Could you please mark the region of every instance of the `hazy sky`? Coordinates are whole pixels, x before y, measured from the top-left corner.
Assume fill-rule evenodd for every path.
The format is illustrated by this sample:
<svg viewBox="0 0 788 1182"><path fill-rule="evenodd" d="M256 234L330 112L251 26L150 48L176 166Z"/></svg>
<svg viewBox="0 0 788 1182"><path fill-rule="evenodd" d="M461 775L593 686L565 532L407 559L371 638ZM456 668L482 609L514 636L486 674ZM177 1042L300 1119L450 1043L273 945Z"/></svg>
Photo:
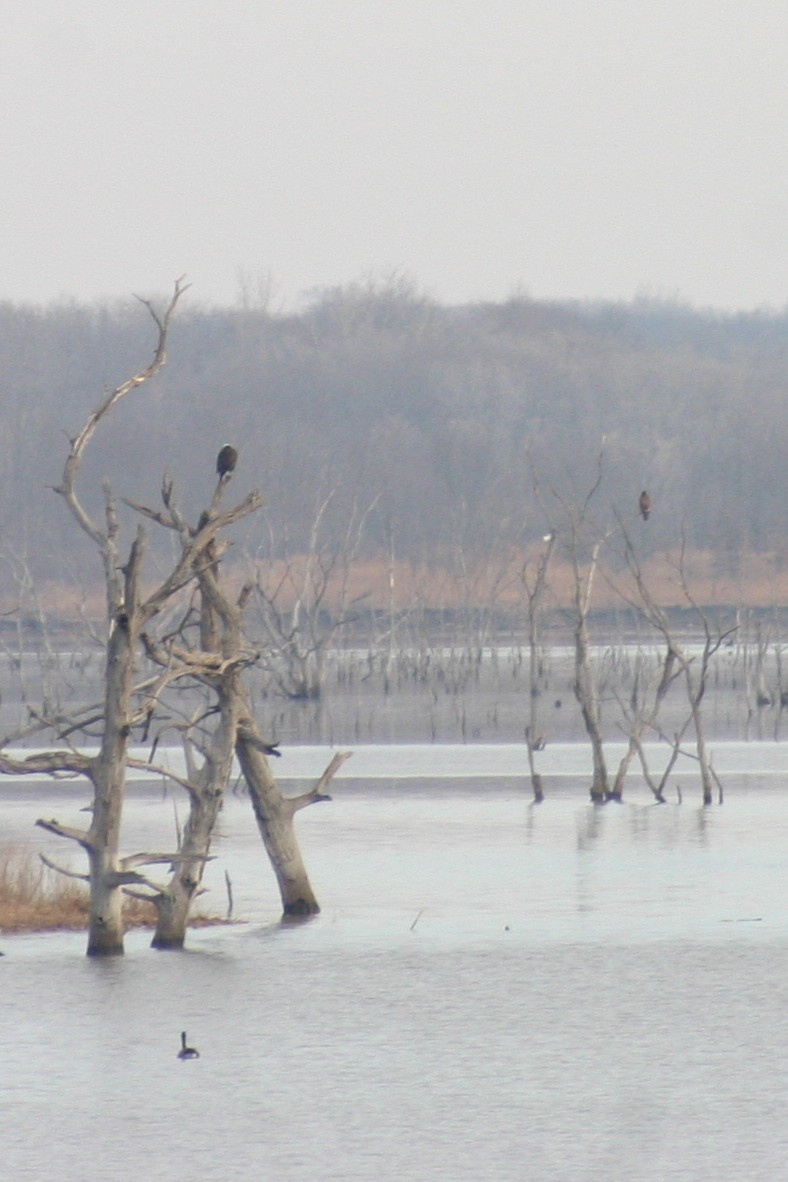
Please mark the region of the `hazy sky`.
<svg viewBox="0 0 788 1182"><path fill-rule="evenodd" d="M292 306L309 290L399 271L441 301L500 300L519 290L537 297L671 297L722 308L788 305L788 2L780 0L0 0L1 185L0 299L44 301L166 289L177 274L188 273L196 302L236 303L241 272L251 290L270 275L277 305Z"/></svg>

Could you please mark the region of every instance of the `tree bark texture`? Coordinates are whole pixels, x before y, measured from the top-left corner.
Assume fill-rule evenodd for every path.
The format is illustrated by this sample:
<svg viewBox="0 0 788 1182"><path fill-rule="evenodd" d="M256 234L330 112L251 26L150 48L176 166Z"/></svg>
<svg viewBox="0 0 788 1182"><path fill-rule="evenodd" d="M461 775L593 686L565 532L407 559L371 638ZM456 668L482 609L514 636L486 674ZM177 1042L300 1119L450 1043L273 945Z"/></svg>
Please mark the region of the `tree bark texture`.
<svg viewBox="0 0 788 1182"><path fill-rule="evenodd" d="M225 789L230 779L235 749L239 700L238 673L234 669L219 684L220 719L201 768L193 779L189 796L190 806L179 849L179 860L166 889L156 899L158 917L151 945L159 950L183 948L192 903L200 888L214 830L222 807Z"/></svg>
<svg viewBox="0 0 788 1182"><path fill-rule="evenodd" d="M138 626L136 596L136 579L140 548L134 548L130 557L126 581L126 599L112 620L106 659L104 725L101 746L94 762L92 776L94 788L92 820L89 832L90 890L90 915L87 953L92 956L117 955L123 952L122 894L116 878L120 868L119 857L122 813L125 791L134 666Z"/></svg>
<svg viewBox="0 0 788 1182"><path fill-rule="evenodd" d="M309 880L294 830L294 811L291 803L281 795L272 773L268 758L257 746L245 720L245 726L239 732L236 747L237 756L247 784L256 821L278 883L285 918L305 917L319 913L320 907Z"/></svg>

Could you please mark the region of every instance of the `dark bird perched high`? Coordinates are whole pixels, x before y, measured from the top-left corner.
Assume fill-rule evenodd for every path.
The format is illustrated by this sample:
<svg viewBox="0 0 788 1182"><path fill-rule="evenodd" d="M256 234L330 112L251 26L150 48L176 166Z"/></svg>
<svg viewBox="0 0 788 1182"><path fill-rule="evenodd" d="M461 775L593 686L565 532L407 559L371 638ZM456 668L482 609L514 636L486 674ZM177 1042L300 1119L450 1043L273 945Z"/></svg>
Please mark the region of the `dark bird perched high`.
<svg viewBox="0 0 788 1182"><path fill-rule="evenodd" d="M651 508L651 499L647 491L643 490L640 495L639 500L639 511L644 521L648 520Z"/></svg>
<svg viewBox="0 0 788 1182"><path fill-rule="evenodd" d="M216 467L219 478L222 479L234 470L238 459L238 452L236 448L229 444L225 444L220 450L218 454Z"/></svg>
<svg viewBox="0 0 788 1182"><path fill-rule="evenodd" d="M181 1047L177 1057L182 1060L199 1058L199 1051L193 1047L187 1046L186 1039L186 1031L181 1031Z"/></svg>

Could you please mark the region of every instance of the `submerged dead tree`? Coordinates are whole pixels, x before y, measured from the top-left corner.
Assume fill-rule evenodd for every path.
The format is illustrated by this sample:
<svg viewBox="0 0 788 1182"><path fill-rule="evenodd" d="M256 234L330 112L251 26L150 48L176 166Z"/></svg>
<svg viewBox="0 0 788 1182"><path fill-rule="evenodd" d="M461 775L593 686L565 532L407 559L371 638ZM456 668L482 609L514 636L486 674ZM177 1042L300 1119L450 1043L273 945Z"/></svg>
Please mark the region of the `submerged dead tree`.
<svg viewBox="0 0 788 1182"><path fill-rule="evenodd" d="M594 805L621 799L626 771L637 747L634 743L629 754L619 766L618 773L612 786L607 765L601 718L601 694L589 623L596 581L602 570L602 556L614 537L624 528L619 518L604 527L594 519L593 504L603 483L605 442L604 437L596 459L596 473L585 496L575 495L572 499L551 488L553 499L560 508L562 525L559 535L568 560L572 582L572 619L574 646L574 691L592 751L592 779L590 797Z"/></svg>
<svg viewBox="0 0 788 1182"><path fill-rule="evenodd" d="M146 877L140 888L127 891L154 904L158 915L152 945L161 949L181 948L184 944L191 906L199 892L214 830L232 772L239 712L241 670L256 661L260 654L243 645L239 610L219 589L216 574L225 544L217 540L220 531L258 509L263 501L256 490L237 506L225 511L219 510L226 481L220 477L210 510L202 515L195 529L188 525L178 509L171 484L165 481L162 497L165 509L160 512L135 504L137 510L178 534L185 561L191 561L192 575L198 587L196 614L191 603L177 626L161 639L145 632L140 635L148 660L160 669L158 685L176 695L196 690L200 700L192 718L184 723L181 711L175 711L155 692L148 698L146 730L155 727L154 750L168 731L175 731L182 738L187 775L178 781L188 794L189 810L169 881L164 885ZM196 633L196 645L189 639Z"/></svg>
<svg viewBox="0 0 788 1182"><path fill-rule="evenodd" d="M602 484L604 449L604 439L597 457L596 475L585 497L571 500L552 489L553 496L560 508L564 523L560 535L569 563L572 578L574 657L574 691L591 747L593 768L590 795L592 802L600 804L612 799L602 733L600 693L589 628L589 617L602 546L609 539L610 531L602 531L593 521L591 509L592 503Z"/></svg>
<svg viewBox="0 0 788 1182"><path fill-rule="evenodd" d="M659 781L655 784L648 771L641 745L640 752L644 774L656 798L662 801L668 777L681 754L696 759L700 773L703 805L713 804L715 782L722 800L722 789L713 768L706 738L703 704L714 656L736 630L736 626L725 629L714 627L707 613L698 602L691 589L686 568L685 544L683 537L675 572L684 600L691 609L700 625L703 639L698 651L693 652L678 634L667 613L656 601L626 531L622 531L625 557L629 573L634 581L636 594L626 598L661 635L665 644L666 653L653 716L646 719L647 723L671 748L671 755ZM667 690L680 676L684 682L689 711L684 721L670 737L657 726L656 716L658 707ZM695 752L688 751L681 745L691 726L695 734Z"/></svg>
<svg viewBox="0 0 788 1182"><path fill-rule="evenodd" d="M117 505L108 482L104 482L104 523L92 519L77 492L77 479L89 442L121 399L155 375L165 362L165 347L171 319L185 287L179 280L162 317L144 300L159 332L152 364L111 392L91 414L70 447L58 493L98 551L103 566L106 598L104 693L102 701L63 716L32 710L30 726L0 742L0 774L83 775L93 787L90 828L77 828L44 818L37 824L80 845L88 857L88 874L65 873L87 880L90 890L88 955L115 955L123 952L123 891L148 898L159 911L153 944L165 949L182 946L191 902L198 892L215 824L237 751L254 796L265 802L254 808L281 887L285 914L309 914L319 910L296 844L291 821L296 811L312 801L329 799L324 789L347 755L336 756L313 791L291 801L282 796L267 769L266 747L252 713L242 671L260 657L245 641L241 622L248 589L235 600L220 585L219 570L226 545L219 535L228 526L261 506L257 491L233 508L222 510L221 498L229 476L222 473L210 507L191 528L177 507L171 481L163 482L161 511L125 502L143 517L177 533L180 547L166 575L150 591L141 590L145 535L140 525L125 556L122 552ZM134 766L179 783L189 795L189 816L177 850L121 855L121 831L127 769ZM178 719L186 747L187 776L178 776L156 762L131 757L131 734L139 727L141 741L155 731L154 747ZM61 746L23 759L9 757L2 748L49 732ZM193 703L195 686L204 692L201 709L186 724L185 694ZM155 883L145 868L157 864L171 865L169 883ZM96 754L76 749L80 736L83 742L100 740ZM246 751L259 742L256 760L246 760ZM143 654L148 664L140 675Z"/></svg>
<svg viewBox="0 0 788 1182"><path fill-rule="evenodd" d="M529 662L529 719L526 730L528 764L535 803L541 803L544 798L542 778L536 767L535 753L543 748L545 741L540 728L539 717L539 706L541 695L541 682L540 667L542 659L542 645L541 630L548 575L557 539L556 533L552 531L544 536L545 548L537 559L535 572L531 572L526 564L521 570L521 582L525 591L527 606Z"/></svg>
<svg viewBox="0 0 788 1182"><path fill-rule="evenodd" d="M323 694L328 652L340 630L354 619L357 600L351 596L351 576L363 539L367 521L377 502L377 497L363 510L352 499L341 527L329 521L329 513L341 490L336 486L318 503L303 553L292 555L287 531L277 536L269 522L265 553L254 556L254 600L261 629L264 664L279 693L292 700L318 700Z"/></svg>
<svg viewBox="0 0 788 1182"><path fill-rule="evenodd" d="M644 744L647 735L658 732L658 717L665 697L682 672L675 650L668 643L654 676L649 677L646 671L648 663L642 653L637 656L633 687L628 704L618 697L623 721L621 725L628 739L627 748L619 763L613 782L612 798L619 801L623 799L624 785L630 766L637 755L643 775L657 803L665 803L665 776L656 782L648 765Z"/></svg>
<svg viewBox="0 0 788 1182"><path fill-rule="evenodd" d="M152 363L110 392L71 442L60 485L54 490L64 498L73 518L97 548L103 566L106 598L106 640L103 702L100 710L101 732L99 751L94 755L80 753L71 746L73 733L84 729L84 723L39 717L40 729L50 729L67 745L65 750L53 750L18 761L0 753L0 771L6 774L26 774L30 772L69 773L86 776L93 788L91 825L85 830L66 826L53 819L37 822L43 827L80 845L87 855L89 867L90 905L88 955L115 955L123 951L122 886L135 879L136 869L120 855L121 825L130 735L133 722L134 661L139 635L145 621L152 618L190 576L189 567L178 566L143 602L140 593L140 574L144 548L144 535L139 529L124 560L121 556L117 507L108 482L104 482L104 521L102 525L87 512L77 492L77 478L88 446L97 429L123 398L150 380L166 363L165 349L170 322L185 287L179 280L162 317L144 300L159 332ZM145 860L159 861L159 855L147 855Z"/></svg>
<svg viewBox="0 0 788 1182"><path fill-rule="evenodd" d="M155 904L159 917L152 944L159 948L177 948L183 945L191 902L199 890L211 840L236 753L248 787L257 823L278 882L284 917L311 915L319 911L293 828L293 818L298 808L331 798L323 790L350 753L336 754L313 791L292 799L284 797L277 786L268 757L272 749L254 716L244 672L259 661L261 652L246 641L243 614L252 590L247 583L234 598L221 579L221 562L226 547L216 540L217 531L260 507L262 501L256 492L234 510L219 512L226 478L218 484L210 509L202 515L195 532L184 521L169 490L165 491L165 513L134 506L164 526L177 531L186 552L193 546L193 539L207 533L210 539L195 562L194 574L198 590L197 620L189 613L161 644L144 635L147 655L164 673L177 668L180 677L204 690L206 704L187 726L181 726L188 773L183 785L189 796L189 812L171 879L165 887L147 880L148 891L138 893Z"/></svg>
<svg viewBox="0 0 788 1182"><path fill-rule="evenodd" d="M295 834L294 819L298 811L315 803L332 800L324 790L352 752L339 752L335 754L319 779L310 791L291 798L283 797L273 776L267 752L271 749L260 736L258 726L252 715L248 714L240 720L236 748L239 762L247 784L257 825L276 876L283 907L283 916L287 919L304 918L319 912L319 905L310 883Z"/></svg>
<svg viewBox="0 0 788 1182"><path fill-rule="evenodd" d="M570 550L574 581L573 591L575 608L574 627L575 671L574 690L591 746L593 765L593 776L590 791L591 800L595 803L602 803L611 798L610 788L601 727L600 698L597 677L592 655L588 621L595 576L597 572L601 542L594 545L587 567L583 570L575 545Z"/></svg>

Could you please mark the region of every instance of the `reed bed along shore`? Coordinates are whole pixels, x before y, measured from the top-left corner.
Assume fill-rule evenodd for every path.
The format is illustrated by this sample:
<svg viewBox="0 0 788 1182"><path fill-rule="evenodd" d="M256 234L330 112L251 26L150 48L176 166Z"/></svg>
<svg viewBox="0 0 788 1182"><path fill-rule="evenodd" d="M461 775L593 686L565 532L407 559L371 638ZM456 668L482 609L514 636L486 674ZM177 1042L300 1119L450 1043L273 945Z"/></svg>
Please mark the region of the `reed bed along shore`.
<svg viewBox="0 0 788 1182"><path fill-rule="evenodd" d="M89 898L87 884L58 873L45 865L34 851L17 846L0 846L0 933L4 935L52 931L79 931L87 928L89 916ZM154 905L135 898L127 898L124 903L124 917L127 928L152 928L157 920ZM206 926L229 922L219 917L197 913L191 919L190 926Z"/></svg>

